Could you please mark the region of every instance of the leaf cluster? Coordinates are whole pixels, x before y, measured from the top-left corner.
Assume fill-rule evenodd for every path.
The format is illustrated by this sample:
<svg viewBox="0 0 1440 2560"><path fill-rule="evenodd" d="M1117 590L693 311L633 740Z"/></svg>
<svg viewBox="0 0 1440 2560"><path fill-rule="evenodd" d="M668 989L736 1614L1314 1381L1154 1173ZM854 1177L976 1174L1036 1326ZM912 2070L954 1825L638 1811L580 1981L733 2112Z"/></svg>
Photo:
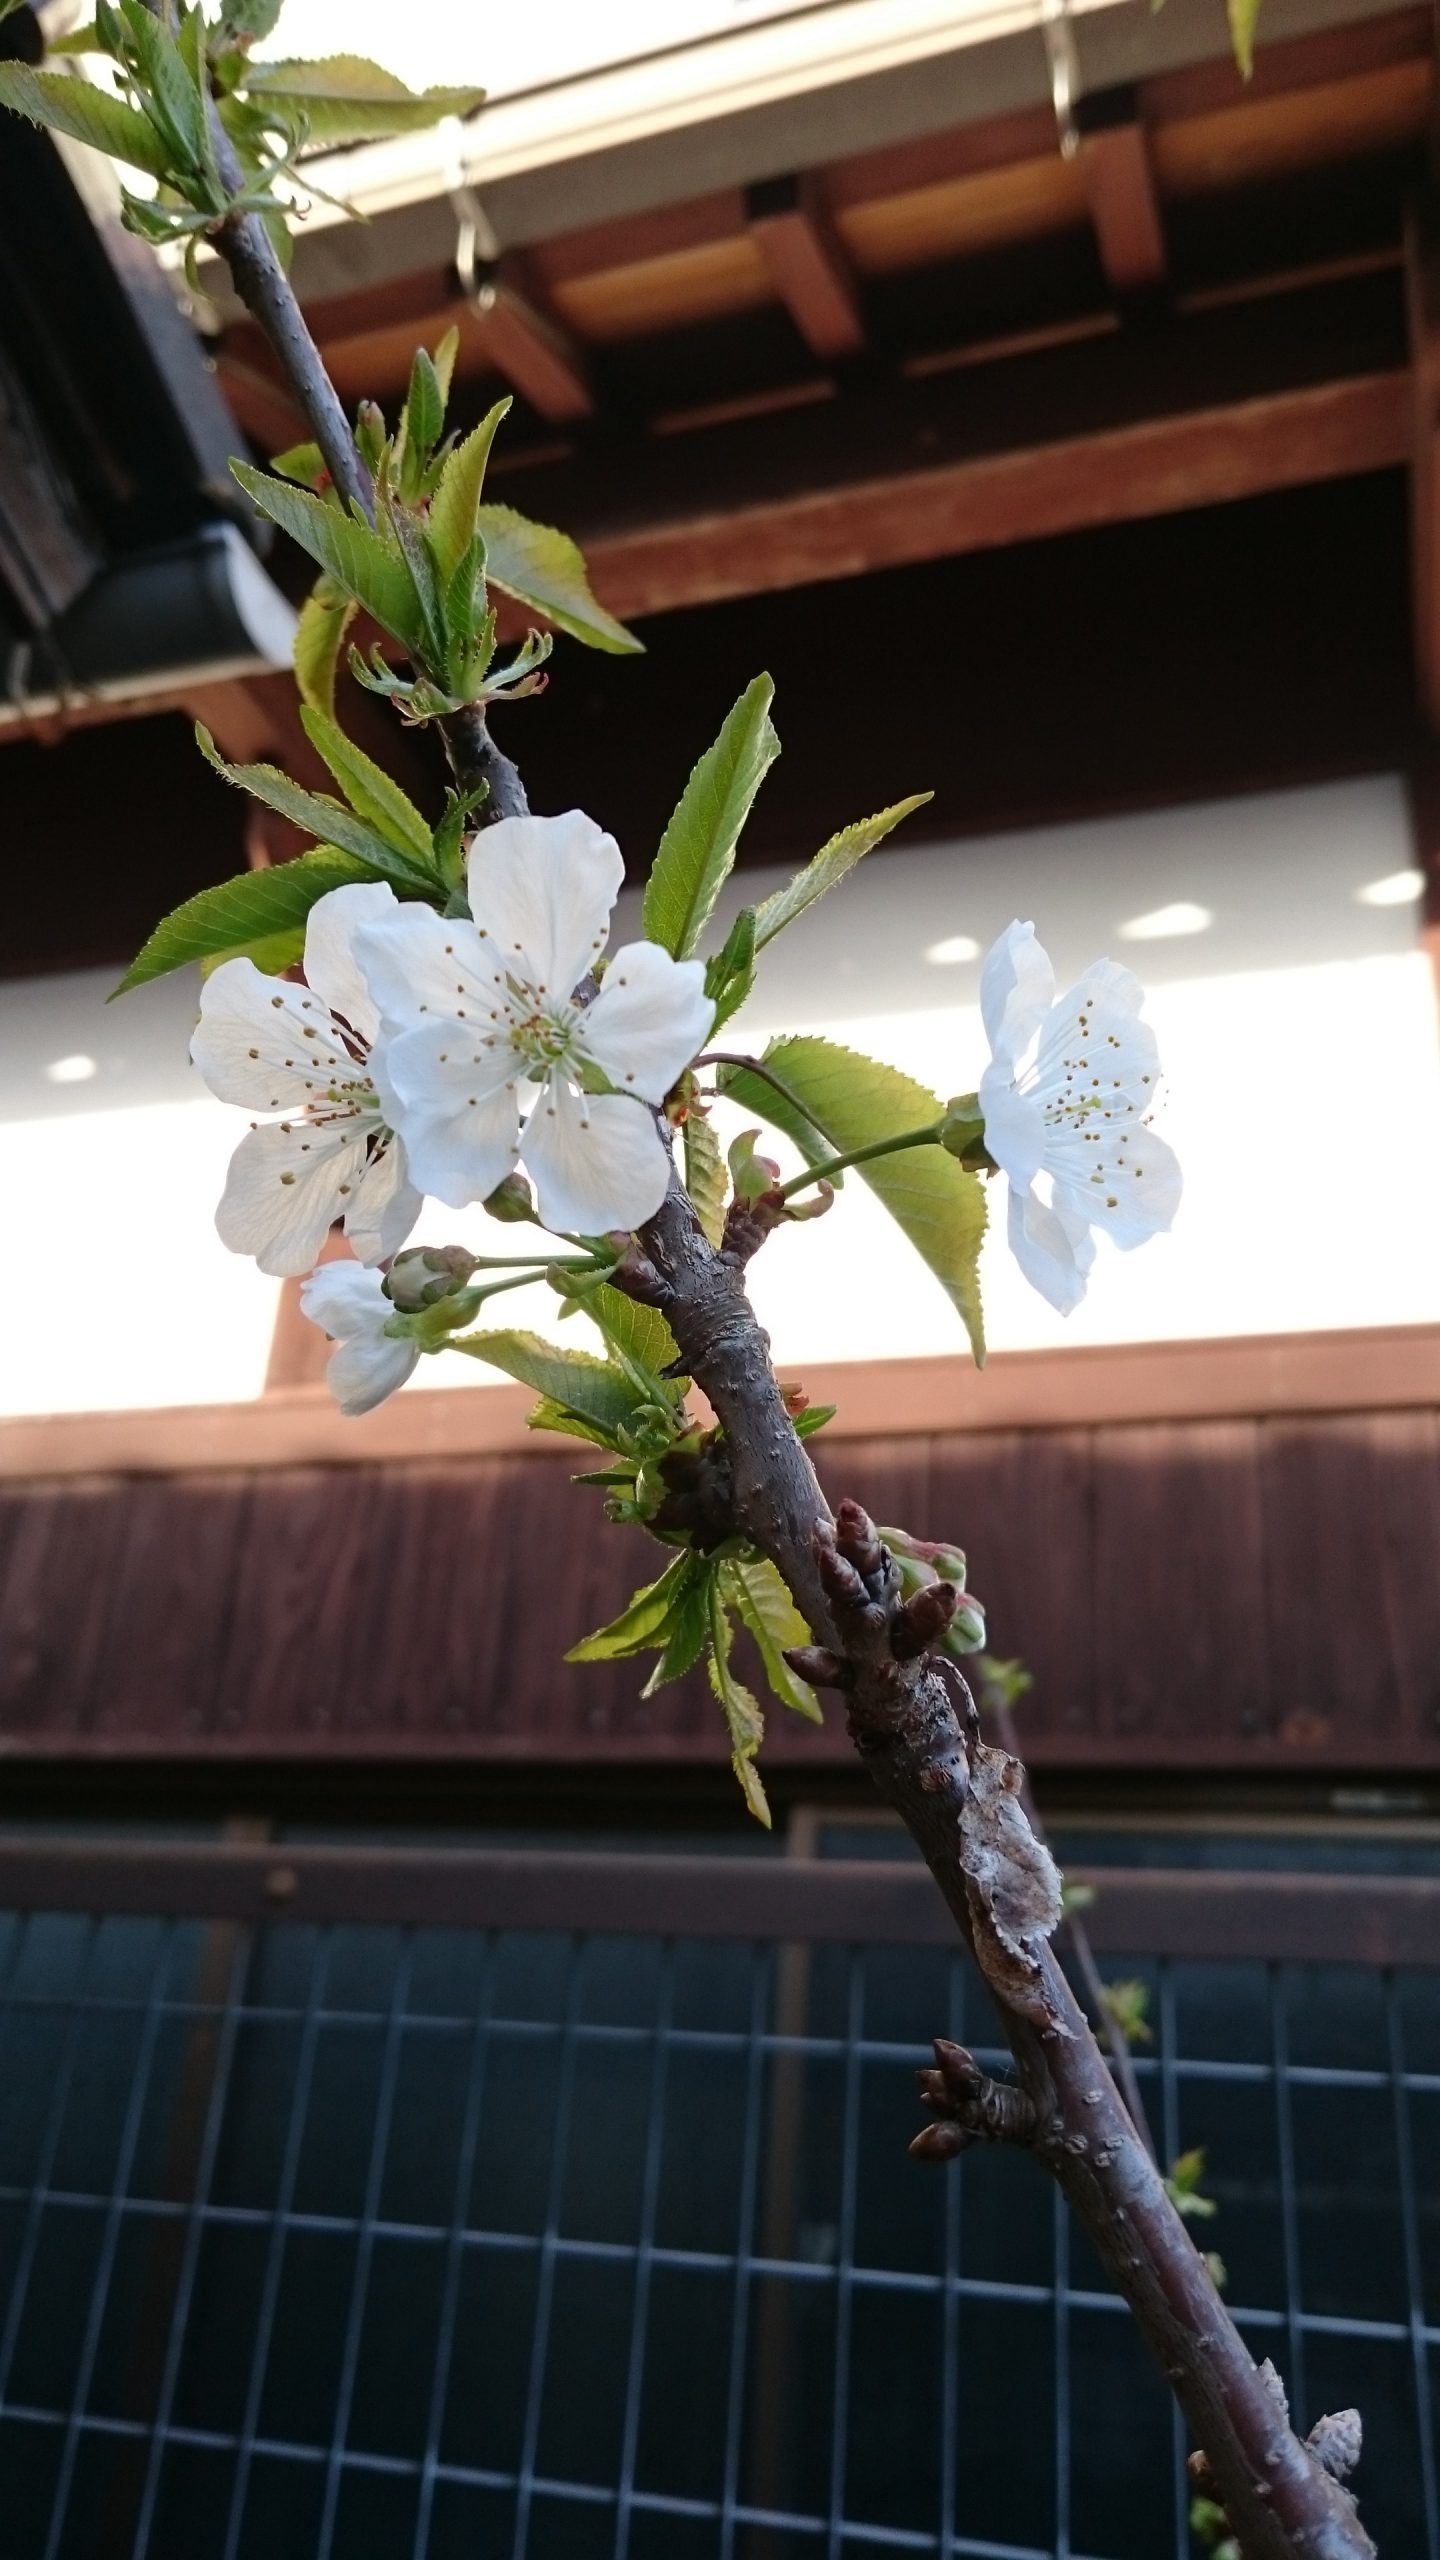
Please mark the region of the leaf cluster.
<svg viewBox="0 0 1440 2560"><path fill-rule="evenodd" d="M417 94L390 72L361 56L339 55L319 62L253 60L251 48L274 32L280 0L223 0L217 17L208 18L196 0L176 0L172 10L154 13L142 0L96 0L95 18L51 47L57 55L101 57L110 67L105 86L69 71L0 64L0 103L50 129L85 142L156 182L150 194L121 189L127 227L152 243L183 241L191 268L199 239L230 213L254 213L263 221L282 259L288 256L288 220L294 200L280 190L308 151L420 129L476 110L484 92L469 88L432 88ZM222 137L243 175L238 193L220 166Z"/></svg>

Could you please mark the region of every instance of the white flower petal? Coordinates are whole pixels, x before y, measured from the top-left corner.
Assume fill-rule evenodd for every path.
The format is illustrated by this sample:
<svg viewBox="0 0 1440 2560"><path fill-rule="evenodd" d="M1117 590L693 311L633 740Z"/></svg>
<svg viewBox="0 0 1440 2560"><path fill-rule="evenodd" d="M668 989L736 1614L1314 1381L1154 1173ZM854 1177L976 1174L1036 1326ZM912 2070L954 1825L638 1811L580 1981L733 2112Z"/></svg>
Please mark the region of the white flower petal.
<svg viewBox="0 0 1440 2560"><path fill-rule="evenodd" d="M327 1382L345 1414L355 1416L371 1410L405 1382L422 1356L413 1340L389 1337L383 1329L395 1310L383 1291L380 1275L349 1260L338 1259L315 1269L299 1294L303 1313L340 1344L327 1364Z"/></svg>
<svg viewBox="0 0 1440 2560"><path fill-rule="evenodd" d="M1087 1277L1094 1261L1095 1245L1085 1220L1061 1206L1047 1206L1034 1191L1021 1190L1012 1184L1009 1191L1007 1231L1009 1245L1027 1281L1063 1315L1068 1315L1084 1299Z"/></svg>
<svg viewBox="0 0 1440 2560"><path fill-rule="evenodd" d="M1182 1194L1183 1182L1179 1160L1169 1143L1148 1128L1133 1126L1105 1144L1103 1158L1086 1163L1082 1182L1056 1172L1055 1201L1102 1229L1121 1250L1131 1250L1172 1225Z"/></svg>
<svg viewBox="0 0 1440 2560"><path fill-rule="evenodd" d="M307 983L333 1012L341 1016L368 1045L378 1029L379 1013L356 954L355 936L360 927L380 924L399 904L387 883L352 883L326 894L310 911L305 935L304 970Z"/></svg>
<svg viewBox="0 0 1440 2560"><path fill-rule="evenodd" d="M1125 1007L1114 1004L1092 975L1058 1001L1043 1027L1034 1062L1034 1086L1044 1097L1053 1094L1072 1104L1078 1098L1115 1111L1145 1112L1153 1108L1160 1082L1158 1047L1153 1028Z"/></svg>
<svg viewBox="0 0 1440 2560"><path fill-rule="evenodd" d="M520 1116L516 1088L521 1069L507 1043L497 1039L492 1048L479 1047L468 1026L436 1021L400 1035L377 1053L385 1086L387 1116L404 1144L409 1178L427 1193L456 1208L486 1197L513 1167L517 1154Z"/></svg>
<svg viewBox="0 0 1440 2560"><path fill-rule="evenodd" d="M581 1018L577 1043L618 1088L629 1088L645 1100L657 1104L703 1045L714 1019L714 1003L704 992L704 963L676 960L657 943L638 941L622 947L612 956L599 994Z"/></svg>
<svg viewBox="0 0 1440 2560"><path fill-rule="evenodd" d="M364 1266L390 1259L410 1235L423 1206L424 1195L409 1179L403 1143L392 1134L374 1145L344 1216L344 1229L356 1258Z"/></svg>
<svg viewBox="0 0 1440 2560"><path fill-rule="evenodd" d="M215 1222L222 1240L232 1251L252 1255L263 1272L279 1277L302 1275L316 1262L331 1224L343 1214L364 1173L367 1123L357 1114L336 1118L319 1128L299 1116L293 1121L266 1124L249 1132L235 1151Z"/></svg>
<svg viewBox="0 0 1440 2560"><path fill-rule="evenodd" d="M624 863L616 842L578 809L557 817L514 817L480 829L470 851L467 876L471 909L479 932L493 941L504 963L513 968L522 957L530 965L520 973L541 993L564 1001L584 976L605 944L611 910L624 879Z"/></svg>
<svg viewBox="0 0 1440 2560"><path fill-rule="evenodd" d="M1046 1159L1047 1132L1043 1110L1036 1099L1015 1087L1008 1065L997 1058L983 1073L977 1098L984 1123L985 1146L1012 1181L1023 1190L1029 1187Z"/></svg>
<svg viewBox="0 0 1440 2560"><path fill-rule="evenodd" d="M501 1000L494 965L472 923L465 918L443 918L420 901L396 902L392 911L377 920L361 923L354 935L354 953L386 1032L407 1028L436 1016L448 1019L487 1019Z"/></svg>
<svg viewBox="0 0 1440 2560"><path fill-rule="evenodd" d="M305 1281L299 1294L302 1312L331 1336L341 1340L382 1327L395 1310L384 1292L381 1273L344 1256L320 1264Z"/></svg>
<svg viewBox="0 0 1440 2560"><path fill-rule="evenodd" d="M312 1094L325 1091L337 1077L348 1083L364 1075L342 1043L322 999L308 990L264 974L249 959L239 958L224 963L207 978L201 993L199 1020L191 1042L191 1055L212 1092L224 1101L252 1110L298 1110Z"/></svg>
<svg viewBox="0 0 1440 2560"><path fill-rule="evenodd" d="M645 1105L621 1096L583 1096L559 1077L549 1081L526 1125L522 1145L525 1165L535 1184L540 1219L552 1232L597 1234L639 1226L659 1208L668 1186L670 1164L667 1150Z"/></svg>
<svg viewBox="0 0 1440 2560"><path fill-rule="evenodd" d="M413 1341L381 1335L359 1337L340 1345L326 1364L326 1381L343 1414L355 1418L375 1408L406 1382L422 1355Z"/></svg>
<svg viewBox="0 0 1440 2560"><path fill-rule="evenodd" d="M983 1023L995 1058L1013 1070L1038 1029L1055 997L1054 970L1046 952L1036 939L1034 924L1014 919L986 954L982 967L980 992Z"/></svg>

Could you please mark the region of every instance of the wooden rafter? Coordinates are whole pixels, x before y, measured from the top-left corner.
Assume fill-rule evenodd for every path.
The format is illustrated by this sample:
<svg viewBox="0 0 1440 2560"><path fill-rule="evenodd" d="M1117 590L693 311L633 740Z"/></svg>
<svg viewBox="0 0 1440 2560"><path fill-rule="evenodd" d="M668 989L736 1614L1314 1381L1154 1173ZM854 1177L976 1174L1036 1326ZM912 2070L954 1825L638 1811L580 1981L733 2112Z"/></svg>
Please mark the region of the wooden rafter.
<svg viewBox="0 0 1440 2560"><path fill-rule="evenodd" d="M1411 432L1410 439L1412 572L1417 678L1422 712L1430 728L1440 732L1440 210L1428 192L1413 205L1406 238L1406 299L1411 361Z"/></svg>
<svg viewBox="0 0 1440 2560"><path fill-rule="evenodd" d="M1079 157L1101 262L1111 293L1123 304L1156 293L1166 281L1166 255L1160 208L1148 142L1135 89L1117 88L1088 94L1077 102L1075 116L1079 139Z"/></svg>
<svg viewBox="0 0 1440 2560"><path fill-rule="evenodd" d="M542 305L527 279L511 264L501 260L480 282L465 302L480 349L499 374L541 417L556 424L580 421L592 414L594 402L584 357L568 331Z"/></svg>
<svg viewBox="0 0 1440 2560"><path fill-rule="evenodd" d="M815 181L789 176L756 184L747 191L745 218L772 284L812 353L825 362L837 362L859 355L866 345L866 329L853 275Z"/></svg>

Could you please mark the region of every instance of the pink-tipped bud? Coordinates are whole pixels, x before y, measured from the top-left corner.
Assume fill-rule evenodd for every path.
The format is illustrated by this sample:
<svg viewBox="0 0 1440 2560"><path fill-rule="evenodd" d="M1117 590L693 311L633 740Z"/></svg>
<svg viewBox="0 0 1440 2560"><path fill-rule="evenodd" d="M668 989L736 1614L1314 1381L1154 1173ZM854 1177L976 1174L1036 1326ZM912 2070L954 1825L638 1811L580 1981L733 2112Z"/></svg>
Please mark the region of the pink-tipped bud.
<svg viewBox="0 0 1440 2560"><path fill-rule="evenodd" d="M382 1285L385 1293L399 1313L416 1314L465 1288L477 1266L475 1257L463 1248L456 1246L445 1248L411 1248L396 1257Z"/></svg>

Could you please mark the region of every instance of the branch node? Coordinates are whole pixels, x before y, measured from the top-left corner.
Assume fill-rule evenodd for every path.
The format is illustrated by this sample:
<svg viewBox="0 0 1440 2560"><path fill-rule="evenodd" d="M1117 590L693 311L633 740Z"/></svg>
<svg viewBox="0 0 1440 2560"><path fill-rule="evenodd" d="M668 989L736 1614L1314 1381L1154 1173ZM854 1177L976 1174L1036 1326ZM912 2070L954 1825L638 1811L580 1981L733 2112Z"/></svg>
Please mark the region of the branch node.
<svg viewBox="0 0 1440 2560"><path fill-rule="evenodd" d="M829 1688L844 1691L853 1687L853 1672L850 1666L827 1647L809 1645L783 1649L783 1659L801 1681L815 1688Z"/></svg>
<svg viewBox="0 0 1440 2560"><path fill-rule="evenodd" d="M1344 2481L1357 2466L1361 2456L1363 2433L1359 2410L1352 2407L1320 2417L1306 2439L1307 2447L1328 2473L1338 2481Z"/></svg>
<svg viewBox="0 0 1440 2560"><path fill-rule="evenodd" d="M917 2072L922 2100L937 2121L923 2129L909 2146L912 2157L948 2160L978 2141L1009 2142L1028 2147L1035 2143L1038 2129L1037 2110L1027 2093L1015 2084L998 2082L985 2073L969 2050L940 2037L934 2040L935 2067Z"/></svg>

